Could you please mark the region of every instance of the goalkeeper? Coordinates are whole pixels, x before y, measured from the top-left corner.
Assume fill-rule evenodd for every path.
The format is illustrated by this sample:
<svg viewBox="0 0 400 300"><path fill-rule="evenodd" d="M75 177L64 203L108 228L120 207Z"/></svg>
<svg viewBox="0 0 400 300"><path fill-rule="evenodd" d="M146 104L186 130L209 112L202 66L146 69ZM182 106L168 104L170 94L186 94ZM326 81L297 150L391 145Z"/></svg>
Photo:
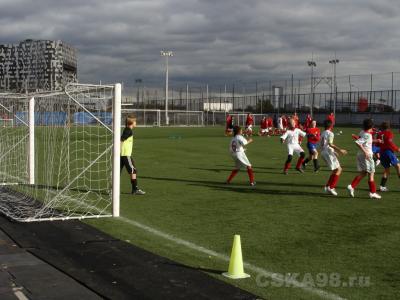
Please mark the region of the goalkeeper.
<svg viewBox="0 0 400 300"><path fill-rule="evenodd" d="M136 119L129 115L126 119L126 124L121 137L121 149L120 168L121 172L124 166L125 166L131 179L132 190L132 194L139 195L143 195L146 193L137 187L137 171L134 162L131 157L132 153L133 143L133 130L136 126Z"/></svg>

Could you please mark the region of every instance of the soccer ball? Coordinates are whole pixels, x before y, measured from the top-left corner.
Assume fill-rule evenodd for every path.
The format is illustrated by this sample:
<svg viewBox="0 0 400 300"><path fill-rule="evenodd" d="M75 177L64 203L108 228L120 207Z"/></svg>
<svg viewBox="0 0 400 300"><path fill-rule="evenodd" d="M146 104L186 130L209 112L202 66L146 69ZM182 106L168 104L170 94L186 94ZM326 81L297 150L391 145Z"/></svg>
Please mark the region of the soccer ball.
<svg viewBox="0 0 400 300"><path fill-rule="evenodd" d="M338 133L342 134L344 132L341 131Z"/></svg>

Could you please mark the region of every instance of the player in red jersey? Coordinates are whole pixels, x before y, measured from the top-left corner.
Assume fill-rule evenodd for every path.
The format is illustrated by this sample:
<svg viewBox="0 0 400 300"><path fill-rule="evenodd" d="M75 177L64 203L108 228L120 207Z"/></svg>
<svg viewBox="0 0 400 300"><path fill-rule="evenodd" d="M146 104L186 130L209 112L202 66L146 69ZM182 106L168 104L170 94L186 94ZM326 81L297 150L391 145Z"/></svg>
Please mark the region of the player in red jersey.
<svg viewBox="0 0 400 300"><path fill-rule="evenodd" d="M309 151L309 156L304 160L303 164L303 168L305 168L308 162L312 160L313 162L314 168L314 172L317 172L320 168L318 161L318 154L317 147L318 143L320 140L320 129L315 125L317 124L315 120L313 120L310 125L310 126L311 127L306 130L306 135L308 140L307 145L307 147Z"/></svg>
<svg viewBox="0 0 400 300"><path fill-rule="evenodd" d="M283 131L286 131L288 127L289 121L289 120L286 115L283 115L282 118Z"/></svg>
<svg viewBox="0 0 400 300"><path fill-rule="evenodd" d="M327 120L330 120L332 123L332 129L335 124L335 116L333 112L332 112L327 116Z"/></svg>
<svg viewBox="0 0 400 300"><path fill-rule="evenodd" d="M295 127L298 128L300 128L300 125L299 118L296 112L295 112L292 117L292 119L293 119L295 123Z"/></svg>
<svg viewBox="0 0 400 300"><path fill-rule="evenodd" d="M226 120L226 124L225 135L228 136L232 135L233 131L233 117L229 114L227 114Z"/></svg>
<svg viewBox="0 0 400 300"><path fill-rule="evenodd" d="M312 120L313 122L311 115L309 114L307 114L306 119L304 125L304 130L306 130L310 127Z"/></svg>
<svg viewBox="0 0 400 300"><path fill-rule="evenodd" d="M387 122L383 122L380 127L381 131L378 133L378 137L381 141L380 148L381 159L381 163L384 168L384 172L381 179L380 187L380 191L385 192L389 190L386 186L387 181L390 174L390 167L393 166L396 170L398 176L400 179L400 163L398 159L394 153L396 152L400 152L400 148L393 142L394 135L390 128L390 124Z"/></svg>
<svg viewBox="0 0 400 300"><path fill-rule="evenodd" d="M267 117L267 124L268 134L269 136L273 134L274 132L273 118L271 117Z"/></svg>
<svg viewBox="0 0 400 300"><path fill-rule="evenodd" d="M252 114L250 113L248 113L246 119L246 120L245 135L250 136L251 136L253 132L254 118Z"/></svg>
<svg viewBox="0 0 400 300"><path fill-rule="evenodd" d="M260 127L258 135L261 136L263 136L268 134L268 120L266 116L264 116L261 121L260 123Z"/></svg>

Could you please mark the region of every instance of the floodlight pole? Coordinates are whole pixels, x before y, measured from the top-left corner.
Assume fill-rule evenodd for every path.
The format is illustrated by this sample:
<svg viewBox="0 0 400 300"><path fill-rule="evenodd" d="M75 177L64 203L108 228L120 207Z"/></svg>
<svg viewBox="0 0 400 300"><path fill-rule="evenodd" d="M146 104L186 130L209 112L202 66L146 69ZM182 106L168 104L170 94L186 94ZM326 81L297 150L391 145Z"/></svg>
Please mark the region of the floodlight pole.
<svg viewBox="0 0 400 300"><path fill-rule="evenodd" d="M165 92L165 113L166 125L169 125L168 106L168 90L169 90L168 86L169 76L169 72L168 57L172 57L173 56L173 52L171 51L161 51L160 54L166 58L166 73Z"/></svg>
<svg viewBox="0 0 400 300"><path fill-rule="evenodd" d="M333 109L333 113L335 116L336 112L337 94L337 89L336 72L336 66L339 62L339 59L336 58L336 51L335 54L335 58L331 60L329 60L329 63L333 65L334 79L334 91L335 95Z"/></svg>
<svg viewBox="0 0 400 300"><path fill-rule="evenodd" d="M113 155L112 178L112 193L113 213L113 217L120 217L120 158L121 136L121 99L122 95L121 88L121 84L117 83L114 87L113 117Z"/></svg>
<svg viewBox="0 0 400 300"><path fill-rule="evenodd" d="M313 113L314 99L314 67L316 67L316 63L313 59L313 54L312 57L311 61L308 61L307 63L310 68L311 66L311 98L310 113L311 117L313 117Z"/></svg>

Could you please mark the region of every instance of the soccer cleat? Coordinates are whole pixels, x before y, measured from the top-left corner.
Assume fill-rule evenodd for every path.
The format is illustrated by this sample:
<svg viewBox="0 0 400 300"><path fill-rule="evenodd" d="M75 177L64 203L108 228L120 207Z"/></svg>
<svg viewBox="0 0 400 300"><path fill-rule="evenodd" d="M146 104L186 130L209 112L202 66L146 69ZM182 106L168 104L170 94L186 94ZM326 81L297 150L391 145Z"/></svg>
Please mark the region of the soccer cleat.
<svg viewBox="0 0 400 300"><path fill-rule="evenodd" d="M387 192L390 190L388 188L384 186L380 186L379 190L382 192Z"/></svg>
<svg viewBox="0 0 400 300"><path fill-rule="evenodd" d="M317 173L320 169L320 167L318 167L314 169L314 173Z"/></svg>
<svg viewBox="0 0 400 300"><path fill-rule="evenodd" d="M250 182L250 186L256 186L256 182Z"/></svg>
<svg viewBox="0 0 400 300"><path fill-rule="evenodd" d="M381 199L381 196L379 194L375 193L369 193L369 197L372 199Z"/></svg>
<svg viewBox="0 0 400 300"><path fill-rule="evenodd" d="M141 190L142 189L138 189L134 191L133 190L132 194L137 195L145 195L146 194L145 191Z"/></svg>
<svg viewBox="0 0 400 300"><path fill-rule="evenodd" d="M324 192L327 193L328 193L329 186L328 188L328 186L324 186Z"/></svg>
<svg viewBox="0 0 400 300"><path fill-rule="evenodd" d="M334 188L332 189L328 187L327 188L327 192L332 195L335 196L337 196L338 195L335 189Z"/></svg>
<svg viewBox="0 0 400 300"><path fill-rule="evenodd" d="M303 169L299 168L296 168L297 171L301 173L304 173Z"/></svg>
<svg viewBox="0 0 400 300"><path fill-rule="evenodd" d="M283 173L284 175L288 175L288 170L284 170Z"/></svg>
<svg viewBox="0 0 400 300"><path fill-rule="evenodd" d="M350 196L354 198L354 188L350 185L348 185L347 187L348 193L349 191Z"/></svg>

